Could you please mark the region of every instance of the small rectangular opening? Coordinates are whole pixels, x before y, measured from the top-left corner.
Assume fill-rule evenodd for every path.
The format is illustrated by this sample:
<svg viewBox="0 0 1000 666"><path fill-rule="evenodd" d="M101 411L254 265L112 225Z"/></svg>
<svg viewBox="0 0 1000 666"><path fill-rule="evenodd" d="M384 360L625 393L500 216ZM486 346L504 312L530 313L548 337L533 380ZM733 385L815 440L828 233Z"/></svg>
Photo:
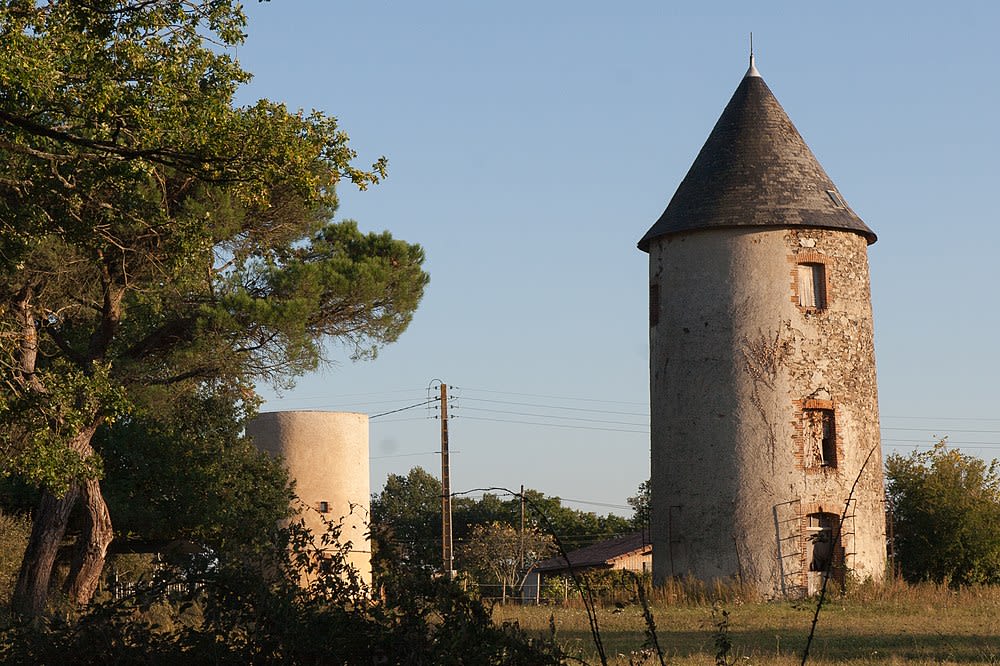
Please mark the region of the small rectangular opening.
<svg viewBox="0 0 1000 666"><path fill-rule="evenodd" d="M807 560L809 564L809 571L829 571L834 564L834 560L839 544L838 526L839 520L837 515L829 513L816 513L808 515L807 533L808 539L808 544Z"/></svg>
<svg viewBox="0 0 1000 666"><path fill-rule="evenodd" d="M827 194L833 203L837 208L845 208L846 206L839 194L834 190L827 190Z"/></svg>
<svg viewBox="0 0 1000 666"><path fill-rule="evenodd" d="M804 427L806 464L810 467L822 467L835 468L837 464L837 453L835 415L833 409L805 409L803 413Z"/></svg>
<svg viewBox="0 0 1000 666"><path fill-rule="evenodd" d="M812 309L824 309L826 305L826 288L825 265L821 263L802 263L797 265L798 291L798 303L800 307Z"/></svg>

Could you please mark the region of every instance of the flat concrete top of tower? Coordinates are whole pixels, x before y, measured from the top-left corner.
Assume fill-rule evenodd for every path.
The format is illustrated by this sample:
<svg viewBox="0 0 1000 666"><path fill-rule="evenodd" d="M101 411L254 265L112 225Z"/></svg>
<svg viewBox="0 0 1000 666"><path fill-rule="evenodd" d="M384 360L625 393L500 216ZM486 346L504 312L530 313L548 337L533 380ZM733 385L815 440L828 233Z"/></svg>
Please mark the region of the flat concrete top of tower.
<svg viewBox="0 0 1000 666"><path fill-rule="evenodd" d="M877 236L850 208L809 148L751 61L750 67L663 214L637 244L645 252L653 239L676 233L715 228L755 226L764 227L807 227L850 230L863 235L871 245Z"/></svg>

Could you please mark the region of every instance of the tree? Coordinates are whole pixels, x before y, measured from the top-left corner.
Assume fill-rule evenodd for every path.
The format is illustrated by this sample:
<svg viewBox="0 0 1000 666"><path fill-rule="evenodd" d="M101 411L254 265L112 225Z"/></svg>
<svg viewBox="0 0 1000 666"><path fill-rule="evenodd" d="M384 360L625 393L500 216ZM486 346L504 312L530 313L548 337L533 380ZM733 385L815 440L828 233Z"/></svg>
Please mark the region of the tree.
<svg viewBox="0 0 1000 666"><path fill-rule="evenodd" d="M506 523L495 521L490 523L475 525L467 542L461 549L461 558L468 568L479 575L480 580L493 580L501 587L501 597L505 602L508 590L518 590L525 574L537 563L555 552L554 539L536 528L527 528L523 532Z"/></svg>
<svg viewBox="0 0 1000 666"><path fill-rule="evenodd" d="M363 189L385 175L384 159L362 170L335 120L318 113L302 114L265 100L244 108L233 107L233 92L250 77L226 52L243 39L244 13L232 0L98 0L94 2L0 0L0 221L0 357L6 380L0 388L3 469L43 487L12 604L19 613L38 614L44 605L56 553L72 509L80 502L85 523L65 588L73 601L86 603L96 585L112 535L111 518L100 487L101 461L92 444L97 429L130 413L214 386L239 394L260 379L280 383L319 364L328 338L347 343L356 359L371 356L406 329L426 284L422 249L381 234L362 234L353 222L331 223L337 204L335 185L345 178Z"/></svg>
<svg viewBox="0 0 1000 666"><path fill-rule="evenodd" d="M545 531L551 531L554 535L567 550L579 548L611 537L633 532L629 519L613 514L600 515L593 512L577 510L563 505L559 497L547 496L537 490L525 489L525 497L528 510L529 524ZM510 508L519 510L519 501L515 498L509 502ZM517 524L512 519L511 524Z"/></svg>
<svg viewBox="0 0 1000 666"><path fill-rule="evenodd" d="M956 585L1000 583L1000 533L995 529L1000 523L1000 473L996 459L990 463L949 448L943 440L930 451L914 452L906 457L896 454L887 457L887 491L894 522L894 551L897 563L904 577L912 581L928 580Z"/></svg>
<svg viewBox="0 0 1000 666"><path fill-rule="evenodd" d="M441 539L441 495L442 489L440 481L420 467L413 467L406 476L390 474L382 491L372 497L371 507L372 532L378 547L377 557L392 557L401 564L409 567L439 569L442 562Z"/></svg>
<svg viewBox="0 0 1000 666"><path fill-rule="evenodd" d="M389 475L383 490L372 498L372 527L383 547L393 549L394 556L412 565L437 569L441 566L441 485L438 479L421 468L417 467L410 470L407 476ZM549 533L570 549L590 544L603 539L634 531L628 519L611 514L604 516L563 506L559 498L547 496L536 490L524 489L526 527ZM499 494L486 492L478 499L462 496L452 497L453 535L456 544L470 539L476 527L497 522L519 526L521 518L521 498L514 496L504 499Z"/></svg>
<svg viewBox="0 0 1000 666"><path fill-rule="evenodd" d="M115 516L116 539L122 539L124 546L167 548L179 541L190 542L219 554L245 548L272 537L279 520L290 516L293 494L286 468L256 447L243 435L243 425L249 416L244 405L223 394L182 396L176 405L150 413L134 413L112 425L103 427L95 438L95 448L103 460L102 487L111 515Z"/></svg>
<svg viewBox="0 0 1000 666"><path fill-rule="evenodd" d="M639 484L636 495L627 498L627 503L633 508L632 524L635 529L648 530L651 517L651 506L650 481L646 480Z"/></svg>

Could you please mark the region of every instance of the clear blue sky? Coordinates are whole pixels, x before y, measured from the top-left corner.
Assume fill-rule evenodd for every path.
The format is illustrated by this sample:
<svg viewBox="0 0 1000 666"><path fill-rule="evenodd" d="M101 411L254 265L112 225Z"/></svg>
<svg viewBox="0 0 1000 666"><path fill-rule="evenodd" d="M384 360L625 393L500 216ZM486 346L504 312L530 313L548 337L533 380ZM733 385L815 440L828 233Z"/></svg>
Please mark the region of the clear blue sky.
<svg viewBox="0 0 1000 666"><path fill-rule="evenodd" d="M424 246L432 282L409 330L373 362L352 364L340 348L330 349L338 364L306 378L280 396L262 386L266 409L324 409L380 413L422 402L433 379L457 386L451 430L453 490L524 484L552 495L598 503L574 507L628 514L624 501L648 475L647 258L634 244L662 211L747 68L748 34L752 30L760 72L850 204L880 237L870 250L884 450L906 452L946 434L963 450L990 458L1000 455L997 263L1000 63L1000 5L993 2L839 2L522 2L336 2L329 0L279 0L249 4L249 37L237 56L256 77L240 96L245 103L261 96L337 116L365 164L386 154L391 177L367 193L343 190L340 215ZM372 490L390 473L404 473L416 464L438 473L438 422L422 407L371 420Z"/></svg>

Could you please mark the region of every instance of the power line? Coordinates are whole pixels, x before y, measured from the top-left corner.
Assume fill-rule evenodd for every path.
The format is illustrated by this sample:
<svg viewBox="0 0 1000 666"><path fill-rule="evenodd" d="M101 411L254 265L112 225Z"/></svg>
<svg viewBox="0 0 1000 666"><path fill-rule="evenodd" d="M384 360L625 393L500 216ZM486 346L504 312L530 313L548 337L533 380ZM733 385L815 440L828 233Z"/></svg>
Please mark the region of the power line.
<svg viewBox="0 0 1000 666"><path fill-rule="evenodd" d="M944 429L922 428L887 427L883 427L882 430L905 431L930 432L935 432L939 430L946 430L949 432L970 433L987 434L995 434L1000 433L1000 430L988 430L966 429L954 429L948 428Z"/></svg>
<svg viewBox="0 0 1000 666"><path fill-rule="evenodd" d="M902 419L925 420L946 420L969 421L985 421L1000 422L1000 418L990 417L958 417L936 416L893 416L883 415L881 419Z"/></svg>
<svg viewBox="0 0 1000 666"><path fill-rule="evenodd" d="M632 433L643 434L649 434L649 430L632 430L612 428L605 428L589 426L577 426L565 424L530 422L505 419L497 419L484 417L464 416L460 418L467 420L508 423L560 428L599 431Z"/></svg>
<svg viewBox="0 0 1000 666"><path fill-rule="evenodd" d="M558 497L561 502L568 502L580 504L622 509L634 509L631 506L582 500L580 500Z"/></svg>
<svg viewBox="0 0 1000 666"><path fill-rule="evenodd" d="M571 411L579 411L591 413L600 413L646 417L648 418L649 414L648 412L639 413L608 410L603 410L590 408L568 407L553 405L548 405L533 403L495 400L480 398L475 398L460 396L459 401L467 401L490 402L488 403L544 408L548 408Z"/></svg>
<svg viewBox="0 0 1000 666"><path fill-rule="evenodd" d="M425 452L402 454L397 454L378 456L370 456L368 460L373 460L397 458L421 456L434 455L441 455L441 451L428 451L430 452ZM451 453L459 453L462 451L456 450L452 450Z"/></svg>
<svg viewBox="0 0 1000 666"><path fill-rule="evenodd" d="M956 441L948 440L946 444L951 445L957 444L974 448L991 449L1000 449L1000 443L994 442L984 442ZM931 447L936 446L936 443L929 443L923 440L899 439L889 439L883 438L881 442L892 442L909 443L921 447Z"/></svg>
<svg viewBox="0 0 1000 666"><path fill-rule="evenodd" d="M369 416L369 420L383 416L396 413L423 406L439 400L436 398L432 398L422 402L397 409Z"/></svg>
<svg viewBox="0 0 1000 666"><path fill-rule="evenodd" d="M488 393L526 397L533 397L554 399L561 400L572 400L584 402L592 402L614 404L643 405L648 405L648 402L621 401L573 396L567 396L536 394L529 393L502 391L468 387L455 386L453 388L457 391L467 390Z"/></svg>
<svg viewBox="0 0 1000 666"><path fill-rule="evenodd" d="M513 411L471 407L464 407L463 410L468 410L488 412L492 413L544 418L549 418L581 422L596 423L604 423L616 425L623 425L641 427L645 425L640 423L612 421L608 420L582 418L573 416L563 416L547 414L529 413Z"/></svg>

